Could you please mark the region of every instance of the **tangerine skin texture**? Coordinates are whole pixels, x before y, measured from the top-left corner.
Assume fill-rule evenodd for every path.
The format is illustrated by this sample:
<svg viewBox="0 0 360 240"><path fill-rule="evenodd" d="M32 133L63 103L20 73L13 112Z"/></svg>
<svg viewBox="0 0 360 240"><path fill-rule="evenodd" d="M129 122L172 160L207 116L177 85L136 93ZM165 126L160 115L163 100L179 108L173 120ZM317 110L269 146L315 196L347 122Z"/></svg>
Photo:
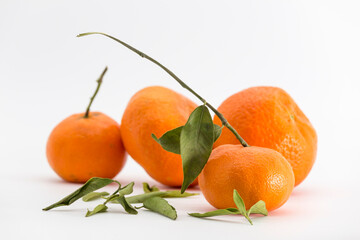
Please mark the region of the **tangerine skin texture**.
<svg viewBox="0 0 360 240"><path fill-rule="evenodd" d="M99 112L90 112L89 117L84 119L84 113L75 114L70 116L61 122L54 128L49 137L47 144L47 158L50 165L57 174L66 181L83 183L93 177L113 178L118 174L123 167L126 161L126 153L122 142L119 124L111 118L104 114Z"/></svg>
<svg viewBox="0 0 360 240"><path fill-rule="evenodd" d="M267 210L271 211L276 209L283 205L288 199L294 187L295 180L291 166L281 154L271 149L258 147L242 147L242 145L233 145L229 144L220 146L214 149L205 167L199 176L199 186L207 201L216 208L220 209L232 207L236 207L233 198L233 191L235 188L243 199L247 209L260 200L265 201Z"/></svg>
<svg viewBox="0 0 360 240"><path fill-rule="evenodd" d="M317 145L317 136L315 130L310 122L292 98L284 90L274 87L252 87L232 95L219 106L218 111L222 113L228 121L245 140L251 146L256 146L270 148L280 152L290 163L293 169L295 177L295 186L299 185L308 175L316 159ZM214 144L215 147L225 144L238 144L239 142L235 137L228 129L224 128L220 137ZM215 115L213 123L221 124L220 119Z"/></svg>
<svg viewBox="0 0 360 240"><path fill-rule="evenodd" d="M182 163L180 155L168 152L161 147L151 136L152 132L159 138L166 132L185 124L192 111L197 107L196 104L187 98L167 88L158 86L151 86L138 91L130 100L123 115L121 123L121 132L125 147L130 156L143 167L148 174L153 178L164 185L176 187L181 186L183 181L183 176ZM196 180L193 184L198 184Z"/></svg>

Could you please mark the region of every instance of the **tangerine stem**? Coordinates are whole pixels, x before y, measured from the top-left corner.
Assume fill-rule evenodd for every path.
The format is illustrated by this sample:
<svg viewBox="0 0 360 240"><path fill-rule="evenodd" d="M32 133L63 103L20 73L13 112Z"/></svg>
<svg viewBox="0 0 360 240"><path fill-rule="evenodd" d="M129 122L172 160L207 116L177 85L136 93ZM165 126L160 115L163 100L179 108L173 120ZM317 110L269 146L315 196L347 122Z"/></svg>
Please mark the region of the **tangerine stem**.
<svg viewBox="0 0 360 240"><path fill-rule="evenodd" d="M246 142L229 123L223 115L219 112L210 104L192 89L171 71L160 63L151 57L135 48L124 42L116 38L104 33L98 32L88 32L86 33L78 34L77 37L81 37L89 35L97 34L105 36L121 44L132 51L136 53L141 57L146 59L152 62L157 65L165 71L178 82L181 86L189 91L194 95L203 103L211 109L219 118L224 126L228 128L236 137L244 147L249 147L249 146Z"/></svg>
<svg viewBox="0 0 360 240"><path fill-rule="evenodd" d="M89 116L90 108L94 99L96 96L99 90L103 80L103 78L108 69L106 66L105 68L98 79L97 80L96 82L98 83L97 87L93 95L90 99L90 101L88 105L85 113L84 118L88 118Z"/></svg>

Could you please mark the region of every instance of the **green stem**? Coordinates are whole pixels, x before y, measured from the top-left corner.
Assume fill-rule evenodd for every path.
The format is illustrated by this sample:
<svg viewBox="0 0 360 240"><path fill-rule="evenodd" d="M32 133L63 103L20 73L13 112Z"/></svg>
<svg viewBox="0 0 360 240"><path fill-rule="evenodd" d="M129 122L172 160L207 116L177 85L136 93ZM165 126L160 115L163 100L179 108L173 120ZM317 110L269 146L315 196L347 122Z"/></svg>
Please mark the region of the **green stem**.
<svg viewBox="0 0 360 240"><path fill-rule="evenodd" d="M119 182L115 180L113 181L118 184L118 187L116 191L107 198L107 200L102 204L106 205L109 201L111 201L114 196L116 196L116 194L120 191L121 187L121 186L120 182Z"/></svg>
<svg viewBox="0 0 360 240"><path fill-rule="evenodd" d="M147 59L157 65L165 71L177 81L181 86L189 91L194 95L202 102L207 106L218 116L221 121L223 126L227 127L236 137L244 147L248 147L249 146L245 141L229 123L221 113L219 112L210 104L198 94L193 90L179 78L171 71L160 63L146 54L142 52L122 41L116 38L101 32L90 32L86 33L83 33L76 36L79 37L95 34L99 34L107 37L114 40L119 43L136 53L140 56L146 59Z"/></svg>
<svg viewBox="0 0 360 240"><path fill-rule="evenodd" d="M94 99L96 96L99 90L103 80L103 78L108 69L106 66L105 68L98 79L97 80L96 82L98 83L97 87L93 95L90 99L90 101L87 108L85 113L84 118L88 118L89 116L90 108Z"/></svg>

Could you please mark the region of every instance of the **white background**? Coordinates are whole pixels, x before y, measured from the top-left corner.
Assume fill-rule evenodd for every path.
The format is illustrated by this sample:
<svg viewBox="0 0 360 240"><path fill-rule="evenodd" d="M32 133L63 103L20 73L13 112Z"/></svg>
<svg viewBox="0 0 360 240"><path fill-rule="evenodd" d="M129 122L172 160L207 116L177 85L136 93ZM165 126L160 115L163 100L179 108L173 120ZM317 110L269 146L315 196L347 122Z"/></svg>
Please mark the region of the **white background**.
<svg viewBox="0 0 360 240"><path fill-rule="evenodd" d="M1 162L0 173L1 188L0 211L1 235L8 239L100 239L139 238L196 239L240 238L247 239L303 239L307 238L352 239L360 237L358 210L360 153L359 140L360 104L360 5L358 1L266 1L90 1L0 0L0 158ZM75 35L88 31L102 31L118 37L154 57L172 70L213 105L218 106L227 96L250 86L265 85L278 86L290 93L311 121L318 133L318 156L311 174L293 193L286 204L266 217L257 217L252 227L240 216L222 217L211 220L191 218L185 213L208 211L213 209L201 195L193 198L169 201L178 209L179 218L173 221L147 211L142 211L136 216L127 215L116 206L109 209L109 213L84 218L86 207L92 208L96 203L80 203L43 213L42 208L75 190L79 185L66 183L59 179L48 165L45 155L47 137L55 125L71 114L84 111L90 97L96 86L95 80L107 64L109 70L92 109L101 111L119 121L130 97L144 86L160 85L169 87L197 101L162 70L112 41L98 35L79 39ZM126 166L116 178L124 184L136 181L136 192L141 192L141 181L157 184L129 157Z"/></svg>

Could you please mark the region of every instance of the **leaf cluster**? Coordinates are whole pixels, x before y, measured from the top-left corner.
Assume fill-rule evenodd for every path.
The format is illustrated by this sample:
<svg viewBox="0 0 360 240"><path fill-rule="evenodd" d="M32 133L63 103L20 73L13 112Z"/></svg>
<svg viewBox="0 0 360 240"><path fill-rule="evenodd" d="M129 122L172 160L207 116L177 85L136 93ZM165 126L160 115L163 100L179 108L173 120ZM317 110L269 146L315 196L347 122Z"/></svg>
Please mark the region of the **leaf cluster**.
<svg viewBox="0 0 360 240"><path fill-rule="evenodd" d="M103 203L98 205L92 210L88 210L85 216L88 217L99 213L106 212L108 209L107 203L120 204L127 213L137 215L139 208L145 208L149 210L160 214L174 220L177 218L177 214L176 209L167 202L164 198L181 198L196 195L196 193L181 192L177 190L169 191L160 191L160 189L155 186L150 187L148 183L143 183L143 189L145 193L126 197L133 192L134 182L132 182L122 188L120 183L114 180L105 178L91 178L81 187L69 195L57 202L43 209L45 212L53 208L70 205L80 198L85 202L88 202L100 199L106 199ZM111 195L107 192L95 192L99 189L108 185L114 182L118 184L118 189ZM143 204L142 206L138 207L133 206L133 204Z"/></svg>
<svg viewBox="0 0 360 240"><path fill-rule="evenodd" d="M256 203L247 210L245 204L243 200L235 188L233 194L233 199L235 204L237 208L233 208L219 209L217 210L204 213L189 213L190 216L201 218L205 217L209 217L225 215L231 215L238 214L242 215L249 221L251 225L253 225L252 221L249 216L251 215L249 214L260 214L266 216L268 215L268 212L266 208L265 202L261 200Z"/></svg>

